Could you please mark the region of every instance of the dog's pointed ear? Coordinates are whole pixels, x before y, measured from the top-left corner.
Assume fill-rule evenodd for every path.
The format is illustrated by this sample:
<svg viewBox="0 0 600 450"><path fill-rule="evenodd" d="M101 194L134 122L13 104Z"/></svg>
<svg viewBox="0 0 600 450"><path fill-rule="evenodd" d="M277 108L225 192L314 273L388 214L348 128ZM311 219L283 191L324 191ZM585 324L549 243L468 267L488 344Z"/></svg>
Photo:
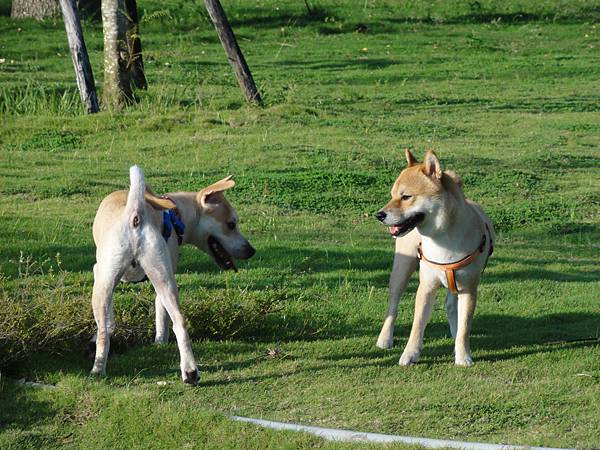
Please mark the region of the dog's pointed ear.
<svg viewBox="0 0 600 450"><path fill-rule="evenodd" d="M458 185L459 188L462 188L463 186L462 180L458 174L452 170L445 170L444 173L445 174Z"/></svg>
<svg viewBox="0 0 600 450"><path fill-rule="evenodd" d="M409 149L405 149L405 155L407 163L407 167L411 167L417 164L418 164L418 162Z"/></svg>
<svg viewBox="0 0 600 450"><path fill-rule="evenodd" d="M197 200L199 204L203 207L207 207L211 203L218 201L220 196L222 192L235 186L235 182L232 175L227 177L203 189L197 194Z"/></svg>
<svg viewBox="0 0 600 450"><path fill-rule="evenodd" d="M436 155L431 149L426 152L424 163L425 167L424 171L427 176L432 177L438 180L441 180L443 173L440 163Z"/></svg>

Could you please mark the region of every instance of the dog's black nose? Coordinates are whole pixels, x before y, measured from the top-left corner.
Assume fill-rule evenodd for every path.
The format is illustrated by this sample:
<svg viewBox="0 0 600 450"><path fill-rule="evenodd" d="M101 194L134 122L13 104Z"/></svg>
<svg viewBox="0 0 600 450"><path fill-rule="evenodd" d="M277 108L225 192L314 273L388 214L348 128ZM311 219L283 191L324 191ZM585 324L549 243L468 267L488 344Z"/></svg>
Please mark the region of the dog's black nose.
<svg viewBox="0 0 600 450"><path fill-rule="evenodd" d="M252 246L248 244L245 249L246 257L246 258L250 258L256 253L256 249Z"/></svg>
<svg viewBox="0 0 600 450"><path fill-rule="evenodd" d="M379 221L383 222L385 219L387 215L384 211L378 211L375 215L375 216Z"/></svg>

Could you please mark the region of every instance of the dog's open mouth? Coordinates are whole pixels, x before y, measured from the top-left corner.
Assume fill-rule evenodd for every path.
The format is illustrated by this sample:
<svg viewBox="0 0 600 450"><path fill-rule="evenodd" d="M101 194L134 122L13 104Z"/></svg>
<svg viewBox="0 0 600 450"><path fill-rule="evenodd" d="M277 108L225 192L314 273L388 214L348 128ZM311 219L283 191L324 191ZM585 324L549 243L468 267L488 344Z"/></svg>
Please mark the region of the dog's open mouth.
<svg viewBox="0 0 600 450"><path fill-rule="evenodd" d="M219 266L225 270L234 269L237 273L237 269L231 256L225 249L217 239L212 236L208 236L208 244L214 260Z"/></svg>
<svg viewBox="0 0 600 450"><path fill-rule="evenodd" d="M407 233L416 227L424 218L424 213L419 213L409 218L403 222L394 226L390 226L388 229L390 233L393 237L397 237L403 235Z"/></svg>

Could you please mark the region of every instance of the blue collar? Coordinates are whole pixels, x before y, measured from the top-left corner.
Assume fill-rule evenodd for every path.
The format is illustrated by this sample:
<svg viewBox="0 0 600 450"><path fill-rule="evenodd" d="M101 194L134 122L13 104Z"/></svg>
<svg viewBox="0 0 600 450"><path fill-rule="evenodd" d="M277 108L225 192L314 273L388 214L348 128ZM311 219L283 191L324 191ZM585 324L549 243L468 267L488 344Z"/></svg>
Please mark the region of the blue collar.
<svg viewBox="0 0 600 450"><path fill-rule="evenodd" d="M163 211L163 226L162 235L167 242L170 237L174 228L177 236L178 245L182 245L183 237L185 230L185 225L178 214L175 209L171 209Z"/></svg>

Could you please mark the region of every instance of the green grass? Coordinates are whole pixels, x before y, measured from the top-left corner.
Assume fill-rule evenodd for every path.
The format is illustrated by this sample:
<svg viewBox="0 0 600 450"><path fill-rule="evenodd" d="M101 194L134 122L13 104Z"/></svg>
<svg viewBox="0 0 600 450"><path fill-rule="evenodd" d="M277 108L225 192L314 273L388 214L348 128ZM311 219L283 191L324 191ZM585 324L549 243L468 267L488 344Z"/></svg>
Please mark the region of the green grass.
<svg viewBox="0 0 600 450"><path fill-rule="evenodd" d="M0 388L0 448L138 447L267 448L347 447L299 434L281 433L230 422L223 413L366 431L501 443L588 448L599 447L600 353L598 342L573 340L600 336L600 184L599 1L482 2L310 1L316 13L308 16L303 2L223 1L265 101L263 108L246 106L200 1L139 2L144 16L141 28L149 90L139 93L139 103L119 114L83 116L61 22L0 21L0 124ZM119 286L115 299L118 325L106 380L88 379L91 363L82 356L83 343L94 329L90 305L94 256L91 228L96 206L108 192L128 186L127 167L140 163L156 192L198 189L233 172L238 186L227 194L240 213L242 229L259 251L238 273L222 273L205 255L184 247L177 280L203 378L196 390L180 384L176 346L151 347L153 295L150 286ZM500 238L483 280L473 328L474 368L463 369L452 366L452 345L440 300L427 330L422 362L406 370L396 365L410 328L416 280L412 281L401 304L394 351L374 347L386 304L393 243L372 215L387 200L391 184L404 165L405 146L421 155L426 148L435 148L444 166L461 174L467 195L483 204L495 223ZM86 21L84 30L97 84L101 89L101 25ZM41 391L16 386L9 380L21 377L57 385L58 389ZM273 347L282 350L276 359L265 356Z"/></svg>

